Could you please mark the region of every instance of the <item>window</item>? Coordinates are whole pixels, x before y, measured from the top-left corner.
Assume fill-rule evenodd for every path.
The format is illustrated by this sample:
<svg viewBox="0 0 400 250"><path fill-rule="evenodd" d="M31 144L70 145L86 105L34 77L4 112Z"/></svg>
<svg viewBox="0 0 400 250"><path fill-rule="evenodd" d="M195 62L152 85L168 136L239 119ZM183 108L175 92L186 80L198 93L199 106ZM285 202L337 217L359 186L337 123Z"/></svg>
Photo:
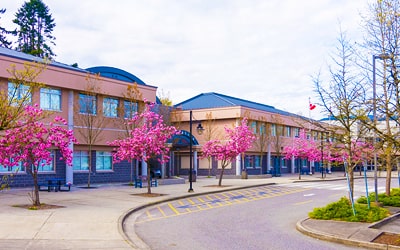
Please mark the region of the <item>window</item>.
<svg viewBox="0 0 400 250"><path fill-rule="evenodd" d="M277 129L276 128L276 124L271 124L271 134L272 136L276 136Z"/></svg>
<svg viewBox="0 0 400 250"><path fill-rule="evenodd" d="M112 157L111 152L101 151L96 151L96 170L112 170Z"/></svg>
<svg viewBox="0 0 400 250"><path fill-rule="evenodd" d="M51 157L52 161L47 164L43 161L42 160L38 167L38 172L53 172L55 171L54 167L55 151L53 150L51 150Z"/></svg>
<svg viewBox="0 0 400 250"><path fill-rule="evenodd" d="M138 109L138 103L130 101L125 100L124 103L124 118L130 119L131 118L137 113Z"/></svg>
<svg viewBox="0 0 400 250"><path fill-rule="evenodd" d="M299 137L300 133L300 129L298 128L294 128L294 135L295 137Z"/></svg>
<svg viewBox="0 0 400 250"><path fill-rule="evenodd" d="M25 167L23 166L22 162L19 162L18 165L14 166L11 167L7 166L0 165L0 173L11 173L22 172L20 171L24 172L25 171Z"/></svg>
<svg viewBox="0 0 400 250"><path fill-rule="evenodd" d="M85 114L90 114L95 115L96 113L96 97L95 95L79 94L79 97L80 113Z"/></svg>
<svg viewBox="0 0 400 250"><path fill-rule="evenodd" d="M8 99L12 106L13 105L17 105L22 102L22 103L27 104L31 102L32 96L31 92L30 91L30 87L26 85L22 84L17 84L8 82Z"/></svg>
<svg viewBox="0 0 400 250"><path fill-rule="evenodd" d="M286 137L291 137L291 127L290 126L286 126Z"/></svg>
<svg viewBox="0 0 400 250"><path fill-rule="evenodd" d="M73 154L73 170L76 171L88 171L89 169L89 156L88 151L74 151Z"/></svg>
<svg viewBox="0 0 400 250"><path fill-rule="evenodd" d="M264 135L266 132L266 126L264 123L260 125L260 135Z"/></svg>
<svg viewBox="0 0 400 250"><path fill-rule="evenodd" d="M252 121L251 124L251 129L255 135L257 132L257 122L256 121Z"/></svg>
<svg viewBox="0 0 400 250"><path fill-rule="evenodd" d="M45 88L41 88L40 91L40 106L42 109L60 111L61 109L61 90L57 89Z"/></svg>
<svg viewBox="0 0 400 250"><path fill-rule="evenodd" d="M261 166L261 157L258 155L246 155L245 158L245 163L244 161L245 168L260 168Z"/></svg>
<svg viewBox="0 0 400 250"><path fill-rule="evenodd" d="M118 99L110 98L104 98L103 101L103 115L107 117L117 117L118 115L118 103L119 105Z"/></svg>

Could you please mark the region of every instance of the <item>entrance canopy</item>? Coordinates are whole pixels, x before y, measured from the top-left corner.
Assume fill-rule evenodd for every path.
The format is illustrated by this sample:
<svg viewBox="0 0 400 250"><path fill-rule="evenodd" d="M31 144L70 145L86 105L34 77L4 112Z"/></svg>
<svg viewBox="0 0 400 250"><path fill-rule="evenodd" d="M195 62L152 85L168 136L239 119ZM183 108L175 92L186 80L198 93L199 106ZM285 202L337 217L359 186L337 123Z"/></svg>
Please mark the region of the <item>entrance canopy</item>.
<svg viewBox="0 0 400 250"><path fill-rule="evenodd" d="M173 136L173 137L167 142L172 143L173 147L189 147L190 145L190 139L191 138L192 142L192 145L199 145L198 141L196 139L193 135L190 137L190 136L190 132L183 130L182 129L179 133L179 134Z"/></svg>

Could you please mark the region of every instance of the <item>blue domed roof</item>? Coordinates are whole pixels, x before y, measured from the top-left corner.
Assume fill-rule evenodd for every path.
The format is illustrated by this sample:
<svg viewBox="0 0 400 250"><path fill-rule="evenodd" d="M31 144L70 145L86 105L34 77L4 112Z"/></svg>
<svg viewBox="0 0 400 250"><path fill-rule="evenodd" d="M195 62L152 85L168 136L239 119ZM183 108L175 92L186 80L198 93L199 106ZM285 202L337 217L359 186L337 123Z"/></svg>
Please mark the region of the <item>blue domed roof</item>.
<svg viewBox="0 0 400 250"><path fill-rule="evenodd" d="M99 73L101 76L119 80L129 82L135 82L138 84L142 85L146 85L144 82L134 75L126 71L117 68L105 66L100 66L96 67L93 67L85 69L93 73Z"/></svg>

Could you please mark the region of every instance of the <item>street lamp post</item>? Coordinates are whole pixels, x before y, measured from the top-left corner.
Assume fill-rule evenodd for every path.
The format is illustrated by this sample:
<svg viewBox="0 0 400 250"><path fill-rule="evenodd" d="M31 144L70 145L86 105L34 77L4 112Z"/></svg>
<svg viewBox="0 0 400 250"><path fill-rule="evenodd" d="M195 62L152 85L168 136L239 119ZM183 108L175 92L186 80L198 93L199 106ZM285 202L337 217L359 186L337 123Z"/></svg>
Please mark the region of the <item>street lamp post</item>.
<svg viewBox="0 0 400 250"><path fill-rule="evenodd" d="M389 54L381 54L379 55L373 55L373 117L374 133L373 137L374 153L374 181L375 201L377 204L378 200L378 192L377 171L377 155L375 145L376 147L376 132L377 120L377 116L376 111L377 113L376 96L376 59L384 60L389 58Z"/></svg>
<svg viewBox="0 0 400 250"><path fill-rule="evenodd" d="M194 192L192 184L193 180L193 144L192 133L193 117L193 113L191 109L190 112L190 122L189 126L190 126L189 130L190 134L189 135L190 137L189 142L190 140L189 147L190 154L189 165L189 188L188 192ZM202 133L204 129L201 124L202 123L199 123L196 129L198 134L202 134Z"/></svg>

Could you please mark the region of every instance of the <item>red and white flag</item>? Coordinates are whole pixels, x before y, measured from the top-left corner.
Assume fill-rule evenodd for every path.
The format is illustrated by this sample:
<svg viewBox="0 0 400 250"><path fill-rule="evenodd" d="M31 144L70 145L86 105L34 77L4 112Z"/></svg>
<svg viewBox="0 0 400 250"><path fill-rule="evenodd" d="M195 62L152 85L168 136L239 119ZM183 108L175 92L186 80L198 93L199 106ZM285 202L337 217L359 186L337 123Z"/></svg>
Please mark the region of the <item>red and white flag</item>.
<svg viewBox="0 0 400 250"><path fill-rule="evenodd" d="M316 108L316 105L312 104L310 100L310 97L309 99L309 109L312 110Z"/></svg>

